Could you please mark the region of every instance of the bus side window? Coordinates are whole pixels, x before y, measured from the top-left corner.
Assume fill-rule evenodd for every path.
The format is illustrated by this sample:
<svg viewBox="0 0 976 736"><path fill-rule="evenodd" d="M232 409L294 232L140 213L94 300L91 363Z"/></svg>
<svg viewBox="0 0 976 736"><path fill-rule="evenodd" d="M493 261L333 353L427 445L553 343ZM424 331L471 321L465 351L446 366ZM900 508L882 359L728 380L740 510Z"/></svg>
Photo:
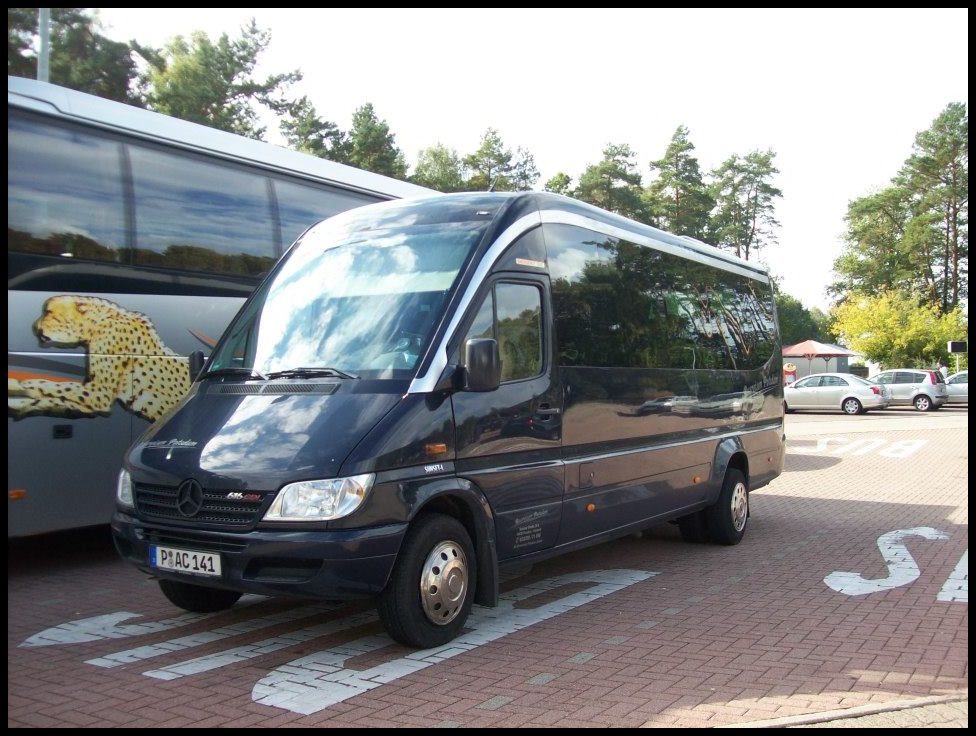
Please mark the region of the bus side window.
<svg viewBox="0 0 976 736"><path fill-rule="evenodd" d="M8 280L32 268L39 269L31 278L18 281L17 288L42 290L83 289L89 284L79 285L76 269L71 266L81 261L118 262L126 242L125 213L121 171L121 143L105 138L49 125L11 111L8 123L8 253L31 254L41 260L20 259L8 265ZM71 269L67 276L60 276L62 268Z"/></svg>
<svg viewBox="0 0 976 736"><path fill-rule="evenodd" d="M279 236L272 223L270 193L264 176L212 160L207 161L132 144L129 148L133 177L137 234L133 264L205 273L256 277L270 269L279 255L276 240Z"/></svg>

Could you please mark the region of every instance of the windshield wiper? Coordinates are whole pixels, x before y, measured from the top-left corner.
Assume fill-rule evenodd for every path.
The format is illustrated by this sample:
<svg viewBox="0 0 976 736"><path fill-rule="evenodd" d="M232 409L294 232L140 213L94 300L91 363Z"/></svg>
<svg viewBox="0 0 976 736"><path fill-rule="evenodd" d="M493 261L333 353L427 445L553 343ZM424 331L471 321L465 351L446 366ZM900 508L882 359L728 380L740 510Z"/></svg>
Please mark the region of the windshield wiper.
<svg viewBox="0 0 976 736"><path fill-rule="evenodd" d="M203 379L213 377L221 376L242 375L248 378L264 380L268 378L258 371L251 369L239 367L226 367L208 371L199 378Z"/></svg>
<svg viewBox="0 0 976 736"><path fill-rule="evenodd" d="M360 377L335 368L323 367L301 367L271 372L267 377L268 379L279 378L308 378L326 376L336 377L346 379L357 379Z"/></svg>

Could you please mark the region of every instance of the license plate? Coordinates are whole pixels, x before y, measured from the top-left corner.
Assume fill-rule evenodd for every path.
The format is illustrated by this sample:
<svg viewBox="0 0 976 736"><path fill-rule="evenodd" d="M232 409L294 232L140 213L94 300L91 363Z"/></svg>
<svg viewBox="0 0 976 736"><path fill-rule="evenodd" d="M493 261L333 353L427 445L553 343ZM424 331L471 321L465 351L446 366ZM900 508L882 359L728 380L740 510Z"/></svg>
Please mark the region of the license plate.
<svg viewBox="0 0 976 736"><path fill-rule="evenodd" d="M158 569L212 577L220 577L222 573L221 568L221 559L219 554L203 552L151 545L149 556L150 566Z"/></svg>

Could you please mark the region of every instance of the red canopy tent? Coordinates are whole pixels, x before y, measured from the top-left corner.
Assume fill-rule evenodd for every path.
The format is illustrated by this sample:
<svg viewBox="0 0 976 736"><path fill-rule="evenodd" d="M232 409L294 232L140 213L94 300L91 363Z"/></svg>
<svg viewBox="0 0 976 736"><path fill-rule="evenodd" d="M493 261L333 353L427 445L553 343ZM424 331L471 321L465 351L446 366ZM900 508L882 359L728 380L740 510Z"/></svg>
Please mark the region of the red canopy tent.
<svg viewBox="0 0 976 736"><path fill-rule="evenodd" d="M808 359L812 372L812 360L818 357L825 359L825 372L831 358L857 356L861 354L849 350L838 345L824 343L810 339L796 344L784 347L781 354L785 357L804 357Z"/></svg>

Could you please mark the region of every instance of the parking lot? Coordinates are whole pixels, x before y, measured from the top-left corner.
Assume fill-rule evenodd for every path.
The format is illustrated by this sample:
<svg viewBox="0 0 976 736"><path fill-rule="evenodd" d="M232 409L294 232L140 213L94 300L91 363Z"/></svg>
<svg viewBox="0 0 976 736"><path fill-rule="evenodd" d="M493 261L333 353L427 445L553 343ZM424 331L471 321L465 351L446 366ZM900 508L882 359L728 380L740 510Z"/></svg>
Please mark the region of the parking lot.
<svg viewBox="0 0 976 736"><path fill-rule="evenodd" d="M506 578L498 609L475 608L464 635L441 650L412 651L386 637L370 606L246 597L228 612L192 615L170 605L152 581L117 558L106 528L8 541L8 727L718 727L924 699L968 690L968 407L952 406L924 414L907 407L854 416L810 412L787 415L787 472L752 495L749 526L742 544L732 547L686 544L672 525L550 561Z"/></svg>

